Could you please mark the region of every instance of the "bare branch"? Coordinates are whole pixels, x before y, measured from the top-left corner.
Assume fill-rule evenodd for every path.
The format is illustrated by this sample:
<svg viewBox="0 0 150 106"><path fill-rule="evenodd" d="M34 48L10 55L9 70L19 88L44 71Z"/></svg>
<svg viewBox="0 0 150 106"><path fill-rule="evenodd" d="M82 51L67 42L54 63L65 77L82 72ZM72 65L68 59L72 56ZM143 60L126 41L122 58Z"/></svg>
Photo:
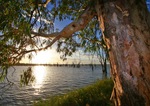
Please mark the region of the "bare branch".
<svg viewBox="0 0 150 106"><path fill-rule="evenodd" d="M34 49L26 51L21 52L21 55L23 53L24 54L32 52L35 52L45 50L49 47L51 47L55 42L61 38L61 35L58 35L58 36L54 38L50 44L42 48L36 49Z"/></svg>
<svg viewBox="0 0 150 106"><path fill-rule="evenodd" d="M43 3L39 3L38 6L42 6L46 7L47 5L51 0L47 0Z"/></svg>
<svg viewBox="0 0 150 106"><path fill-rule="evenodd" d="M4 35L0 35L0 38L4 37Z"/></svg>
<svg viewBox="0 0 150 106"><path fill-rule="evenodd" d="M36 36L48 38L55 37L60 34L58 33L60 32L57 32L50 34L39 33L37 32L31 31L31 35L32 34Z"/></svg>

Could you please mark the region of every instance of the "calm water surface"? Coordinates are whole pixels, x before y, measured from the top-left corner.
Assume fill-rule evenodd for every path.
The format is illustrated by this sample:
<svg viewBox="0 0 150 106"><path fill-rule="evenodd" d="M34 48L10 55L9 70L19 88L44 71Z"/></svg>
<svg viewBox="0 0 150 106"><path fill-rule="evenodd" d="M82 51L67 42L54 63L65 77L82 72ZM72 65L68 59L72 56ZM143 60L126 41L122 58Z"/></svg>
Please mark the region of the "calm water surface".
<svg viewBox="0 0 150 106"><path fill-rule="evenodd" d="M103 75L102 74L101 67L99 66L94 67L94 71L91 70L93 69L89 66L82 66L79 68L67 67L61 66L63 67L47 66L32 66L33 74L35 75L35 79L34 83L28 86L22 87L20 87L20 81L19 83L20 78L20 74L24 73L23 72L22 70L25 70L29 67L25 66L15 66L14 68L10 68L9 70L8 77L10 81L14 82L14 85L2 94L4 92L2 89L0 91L0 95L2 95L0 98L0 106L28 106L32 105L33 102L39 99L45 99L50 96L61 94L63 94L74 89L80 88L89 84L90 84L99 79L102 79ZM4 87L4 83L1 83L0 85L0 89L3 85ZM108 73L108 78L109 76L109 71Z"/></svg>

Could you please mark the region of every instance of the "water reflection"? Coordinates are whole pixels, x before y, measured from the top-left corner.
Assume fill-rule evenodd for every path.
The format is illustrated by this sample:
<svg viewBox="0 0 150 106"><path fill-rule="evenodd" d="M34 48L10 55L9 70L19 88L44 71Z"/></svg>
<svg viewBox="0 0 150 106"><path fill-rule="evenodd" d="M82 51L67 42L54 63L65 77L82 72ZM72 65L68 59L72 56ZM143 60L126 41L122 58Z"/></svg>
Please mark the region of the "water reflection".
<svg viewBox="0 0 150 106"><path fill-rule="evenodd" d="M0 96L0 106L28 106L33 105L32 101L35 101L41 98L42 99L46 98L49 96L58 95L63 94L73 89L81 88L82 87L92 83L98 79L101 79L102 77L102 73L101 66L96 66L94 69L94 71L92 71L90 66L81 66L80 68L66 67L43 66L32 66L32 70L34 75L35 75L35 80L33 86L28 86L19 88L16 86L14 86L6 92L2 94L4 94ZM15 74L13 68L9 69L8 73L10 76L8 77L12 80L11 81L17 84L19 83L19 75L23 72L19 70L25 70L29 67L27 66L15 66L16 72L15 70ZM108 76L106 77L110 77L109 71L108 72ZM3 83L0 83L0 86L3 86ZM2 93L2 89L0 89L1 93ZM3 99L2 101L1 97L2 96ZM14 72L13 77L12 74ZM107 68L110 69L110 67Z"/></svg>
<svg viewBox="0 0 150 106"><path fill-rule="evenodd" d="M41 90L39 89L43 86L43 82L46 75L46 67L42 66L34 66L33 69L33 74L35 77L35 81L32 86L34 88L38 90Z"/></svg>

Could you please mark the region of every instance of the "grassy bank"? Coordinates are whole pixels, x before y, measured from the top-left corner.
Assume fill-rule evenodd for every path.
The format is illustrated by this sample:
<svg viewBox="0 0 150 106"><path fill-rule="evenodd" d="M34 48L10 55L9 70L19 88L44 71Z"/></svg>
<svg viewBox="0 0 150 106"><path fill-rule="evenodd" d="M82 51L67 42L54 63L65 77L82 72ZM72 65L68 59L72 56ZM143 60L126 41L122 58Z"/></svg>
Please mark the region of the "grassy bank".
<svg viewBox="0 0 150 106"><path fill-rule="evenodd" d="M104 80L98 81L91 85L85 87L68 93L64 95L57 96L49 98L48 100L42 101L42 100L34 104L34 106L112 106L114 105L110 102L109 98L110 100L111 91L112 93L113 84L112 80L108 79Z"/></svg>

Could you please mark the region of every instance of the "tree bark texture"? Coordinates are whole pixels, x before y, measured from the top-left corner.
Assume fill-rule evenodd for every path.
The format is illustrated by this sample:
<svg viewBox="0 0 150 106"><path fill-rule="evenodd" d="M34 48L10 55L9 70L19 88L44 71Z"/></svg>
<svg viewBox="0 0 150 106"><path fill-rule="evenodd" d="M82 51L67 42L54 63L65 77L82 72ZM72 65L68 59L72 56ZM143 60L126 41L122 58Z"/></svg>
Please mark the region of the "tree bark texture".
<svg viewBox="0 0 150 106"><path fill-rule="evenodd" d="M115 101L115 105L118 106L150 106L150 14L147 9L146 5L145 0L115 0L115 1L103 3L104 2L99 2L99 4L97 4L96 8L100 22L101 25L100 25L104 35L105 39L105 41L109 50L110 61L111 67L111 71L112 77L114 81L114 87L112 95L112 99Z"/></svg>

